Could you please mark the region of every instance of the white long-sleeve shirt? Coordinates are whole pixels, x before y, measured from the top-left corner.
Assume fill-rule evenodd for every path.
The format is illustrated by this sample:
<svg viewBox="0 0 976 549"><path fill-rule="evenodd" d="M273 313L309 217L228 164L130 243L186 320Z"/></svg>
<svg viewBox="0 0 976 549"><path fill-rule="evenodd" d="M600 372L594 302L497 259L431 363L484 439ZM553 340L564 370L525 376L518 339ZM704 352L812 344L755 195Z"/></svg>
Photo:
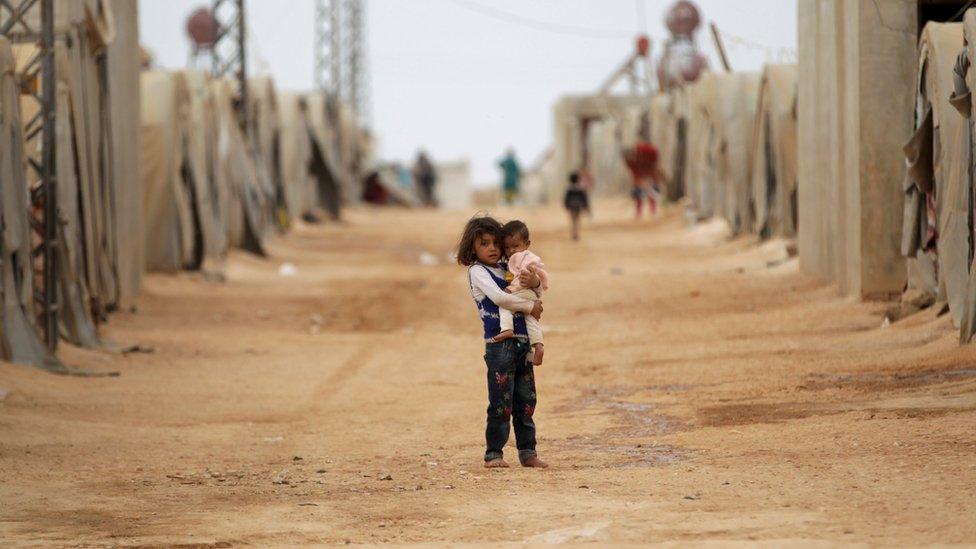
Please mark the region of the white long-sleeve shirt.
<svg viewBox="0 0 976 549"><path fill-rule="evenodd" d="M483 299L487 298L500 307L515 312L530 314L534 306L534 302L518 297L501 290L488 272L489 268L494 275L503 280L505 279L506 271L498 267L489 267L480 263L469 267L470 292L475 301L480 303Z"/></svg>

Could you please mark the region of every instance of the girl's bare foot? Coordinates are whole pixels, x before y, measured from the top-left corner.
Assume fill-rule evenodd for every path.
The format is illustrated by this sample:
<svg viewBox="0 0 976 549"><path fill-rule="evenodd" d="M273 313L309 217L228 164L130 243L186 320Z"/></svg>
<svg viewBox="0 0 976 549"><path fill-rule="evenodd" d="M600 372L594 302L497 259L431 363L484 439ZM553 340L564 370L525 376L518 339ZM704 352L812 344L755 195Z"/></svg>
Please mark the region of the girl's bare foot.
<svg viewBox="0 0 976 549"><path fill-rule="evenodd" d="M521 461L522 467L535 468L549 468L548 464L544 462L536 456L532 456Z"/></svg>
<svg viewBox="0 0 976 549"><path fill-rule="evenodd" d="M540 343L535 346L532 363L536 366L543 364L544 354L544 345Z"/></svg>
<svg viewBox="0 0 976 549"><path fill-rule="evenodd" d="M501 458L496 458L485 462L485 468L508 468L509 464Z"/></svg>

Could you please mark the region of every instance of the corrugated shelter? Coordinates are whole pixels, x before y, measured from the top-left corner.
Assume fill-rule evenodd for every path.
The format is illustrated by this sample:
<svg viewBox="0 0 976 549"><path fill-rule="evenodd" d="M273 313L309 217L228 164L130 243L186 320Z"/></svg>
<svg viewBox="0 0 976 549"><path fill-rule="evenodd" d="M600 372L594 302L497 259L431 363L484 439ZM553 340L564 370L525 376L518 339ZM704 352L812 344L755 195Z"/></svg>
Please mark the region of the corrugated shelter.
<svg viewBox="0 0 976 549"><path fill-rule="evenodd" d="M797 103L797 70L795 65L768 65L764 68L760 86L759 101L751 145L751 182L753 210L755 214L754 230L764 237L792 237L796 236L797 210Z"/></svg>
<svg viewBox="0 0 976 549"><path fill-rule="evenodd" d="M954 89L954 68L957 56L963 46L963 25L958 23L945 24L928 23L923 31L918 48L915 111L915 133L904 149L909 167L905 185L905 216L902 235L902 251L909 259L909 287L936 294L938 301L947 302L957 326L961 320L969 267L968 186L969 137L968 122L951 106L950 97Z"/></svg>

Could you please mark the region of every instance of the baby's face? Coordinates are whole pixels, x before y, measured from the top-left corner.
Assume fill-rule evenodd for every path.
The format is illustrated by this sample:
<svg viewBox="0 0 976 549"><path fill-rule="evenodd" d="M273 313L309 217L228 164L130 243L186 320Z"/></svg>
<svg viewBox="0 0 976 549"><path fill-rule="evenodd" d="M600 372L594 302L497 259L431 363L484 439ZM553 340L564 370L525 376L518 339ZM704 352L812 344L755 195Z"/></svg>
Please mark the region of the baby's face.
<svg viewBox="0 0 976 549"><path fill-rule="evenodd" d="M530 243L518 235L512 235L505 238L505 249L507 257L511 257L513 254L527 250Z"/></svg>

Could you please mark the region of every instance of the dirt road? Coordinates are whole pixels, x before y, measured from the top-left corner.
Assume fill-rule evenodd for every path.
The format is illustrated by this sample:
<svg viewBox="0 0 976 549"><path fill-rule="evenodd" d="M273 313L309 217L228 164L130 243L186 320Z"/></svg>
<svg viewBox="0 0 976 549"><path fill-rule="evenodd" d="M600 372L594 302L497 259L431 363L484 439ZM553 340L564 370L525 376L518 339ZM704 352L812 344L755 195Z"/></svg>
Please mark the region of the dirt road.
<svg viewBox="0 0 976 549"><path fill-rule="evenodd" d="M466 290L464 271L446 259L466 215L426 212L355 210L344 227L302 228L274 244L270 261L233 254L226 284L216 285L190 275L148 277L138 311L115 316L105 332L112 341L153 346L155 353L121 357L67 349L61 354L73 365L122 373L117 379L59 378L5 363L0 370L0 544L212 547L360 543L630 543L669 542L926 544L976 542L976 348L958 348L949 320L929 311L882 329L883 304L858 304L801 275L781 243L758 244L747 238L728 241L717 224L686 228L676 210L653 222L634 223L624 202L603 202L579 245L567 241L564 216L556 210L496 212L502 217L523 217L534 231L533 248L545 259L553 285L546 297L547 362L538 372L540 454L554 465L550 470L485 471L481 466L486 392L477 314ZM286 261L297 268L294 277L278 274Z"/></svg>

